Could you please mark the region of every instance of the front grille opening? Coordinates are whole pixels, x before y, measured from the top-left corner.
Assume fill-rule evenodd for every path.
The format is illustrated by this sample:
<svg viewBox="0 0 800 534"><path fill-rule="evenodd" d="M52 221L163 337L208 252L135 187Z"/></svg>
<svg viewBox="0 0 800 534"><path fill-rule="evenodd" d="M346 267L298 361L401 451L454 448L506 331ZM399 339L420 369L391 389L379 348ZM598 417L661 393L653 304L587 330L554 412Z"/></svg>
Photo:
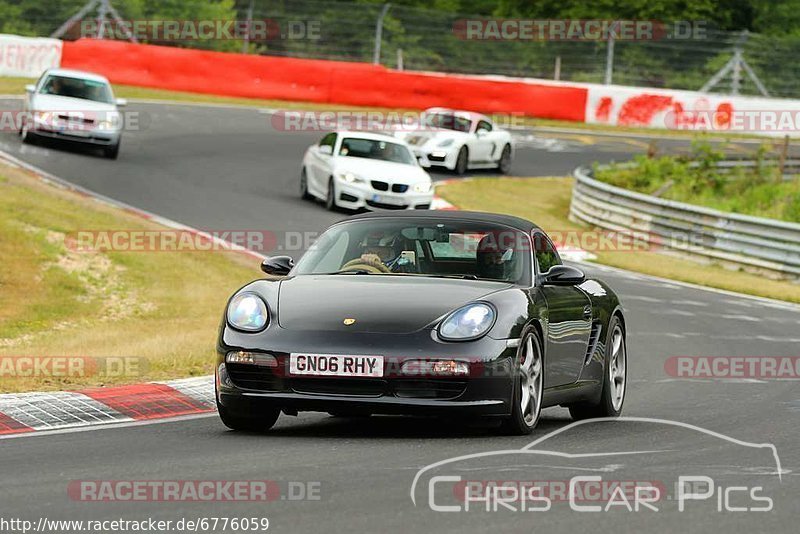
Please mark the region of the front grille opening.
<svg viewBox="0 0 800 534"><path fill-rule="evenodd" d="M402 379L393 382L393 391L395 396L403 398L442 399L451 399L457 397L463 393L466 388L466 382L461 380L443 379L430 379L426 380L412 379Z"/></svg>
<svg viewBox="0 0 800 534"><path fill-rule="evenodd" d="M272 368L267 369L256 365L246 364L242 364L226 363L226 367L231 380L236 387L244 389L269 392L282 391L286 389L283 378L279 377L275 375Z"/></svg>
<svg viewBox="0 0 800 534"><path fill-rule="evenodd" d="M409 187L408 185L404 184L393 184L392 187L392 191L398 193L403 193L407 191Z"/></svg>
<svg viewBox="0 0 800 534"><path fill-rule="evenodd" d="M372 187L377 190L382 191L388 191L390 185L386 182L374 180L371 183Z"/></svg>

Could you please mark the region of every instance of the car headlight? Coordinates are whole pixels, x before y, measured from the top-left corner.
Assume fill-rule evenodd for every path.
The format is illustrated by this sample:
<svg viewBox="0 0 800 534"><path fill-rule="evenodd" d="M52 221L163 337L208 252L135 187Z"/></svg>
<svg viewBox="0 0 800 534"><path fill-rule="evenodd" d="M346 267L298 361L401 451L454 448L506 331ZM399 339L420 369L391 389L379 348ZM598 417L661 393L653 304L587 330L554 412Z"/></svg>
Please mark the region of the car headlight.
<svg viewBox="0 0 800 534"><path fill-rule="evenodd" d="M102 121L101 119L98 123L99 128L106 130L113 130L120 129L122 125L121 122L121 116L117 113L108 113Z"/></svg>
<svg viewBox="0 0 800 534"><path fill-rule="evenodd" d="M438 147L447 147L453 144L454 143L454 139L452 138L448 138L450 139L446 139L437 144Z"/></svg>
<svg viewBox="0 0 800 534"><path fill-rule="evenodd" d="M346 173L339 173L338 176L341 180L347 183L364 183L364 179L355 175L355 174L348 172Z"/></svg>
<svg viewBox="0 0 800 534"><path fill-rule="evenodd" d="M54 113L47 111L34 111L33 114L34 119L40 121L44 123L50 122L54 117Z"/></svg>
<svg viewBox="0 0 800 534"><path fill-rule="evenodd" d="M494 324L496 317L496 313L493 307L485 303L473 303L460 308L449 315L440 323L438 330L439 336L443 339L453 341L462 341L478 339L487 333Z"/></svg>
<svg viewBox="0 0 800 534"><path fill-rule="evenodd" d="M257 332L262 330L267 326L269 319L267 308L265 303L259 296L254 293L245 292L234 297L229 304L227 311L227 320L230 325L239 330L250 332Z"/></svg>
<svg viewBox="0 0 800 534"><path fill-rule="evenodd" d="M431 191L432 185L430 182L420 182L422 183L418 183L413 186L412 190L417 193L428 193Z"/></svg>

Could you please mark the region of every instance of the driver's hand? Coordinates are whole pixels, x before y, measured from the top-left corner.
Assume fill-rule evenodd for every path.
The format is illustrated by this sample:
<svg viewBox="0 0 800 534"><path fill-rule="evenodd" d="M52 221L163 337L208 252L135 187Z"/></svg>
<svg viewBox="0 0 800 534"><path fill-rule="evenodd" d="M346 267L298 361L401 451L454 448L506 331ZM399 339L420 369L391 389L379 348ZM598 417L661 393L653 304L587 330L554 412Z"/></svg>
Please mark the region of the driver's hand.
<svg viewBox="0 0 800 534"><path fill-rule="evenodd" d="M366 253L361 255L361 259L364 263L378 267L379 266L383 266L383 263L378 255L373 253Z"/></svg>

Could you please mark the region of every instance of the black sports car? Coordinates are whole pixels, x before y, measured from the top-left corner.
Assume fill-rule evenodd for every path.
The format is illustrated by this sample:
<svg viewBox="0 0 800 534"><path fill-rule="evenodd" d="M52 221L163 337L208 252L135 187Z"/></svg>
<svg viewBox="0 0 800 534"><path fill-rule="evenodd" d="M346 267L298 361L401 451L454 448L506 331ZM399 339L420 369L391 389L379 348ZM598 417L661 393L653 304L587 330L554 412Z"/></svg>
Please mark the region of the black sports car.
<svg viewBox="0 0 800 534"><path fill-rule="evenodd" d="M536 426L543 406L566 405L574 418L618 416L622 409L626 385L626 350L625 321L617 295L602 282L586 278L582 271L564 264L546 234L531 222L511 216L459 211L411 211L361 214L330 226L296 264L287 255L264 259L261 269L271 277L244 285L230 300L219 332L216 374L217 405L224 425L237 430L267 430L276 422L280 412L321 411L336 415L397 414L489 416L500 419L503 432L527 434Z"/></svg>

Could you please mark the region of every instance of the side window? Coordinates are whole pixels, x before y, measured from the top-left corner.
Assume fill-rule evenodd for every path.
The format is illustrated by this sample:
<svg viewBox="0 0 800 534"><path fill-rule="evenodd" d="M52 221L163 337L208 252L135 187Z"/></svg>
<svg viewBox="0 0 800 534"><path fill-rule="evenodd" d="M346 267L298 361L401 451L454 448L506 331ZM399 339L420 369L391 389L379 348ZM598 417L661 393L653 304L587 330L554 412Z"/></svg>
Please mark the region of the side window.
<svg viewBox="0 0 800 534"><path fill-rule="evenodd" d="M487 132L491 132L492 130L492 126L488 121L482 120L478 123L476 131L478 131L483 130Z"/></svg>
<svg viewBox="0 0 800 534"><path fill-rule="evenodd" d="M330 133L323 137L319 144L319 146L329 146L333 149L334 146L336 142L336 133Z"/></svg>
<svg viewBox="0 0 800 534"><path fill-rule="evenodd" d="M539 273L546 273L552 266L561 264L560 258L552 242L544 234L536 233L533 237L534 247L536 260L539 267Z"/></svg>

